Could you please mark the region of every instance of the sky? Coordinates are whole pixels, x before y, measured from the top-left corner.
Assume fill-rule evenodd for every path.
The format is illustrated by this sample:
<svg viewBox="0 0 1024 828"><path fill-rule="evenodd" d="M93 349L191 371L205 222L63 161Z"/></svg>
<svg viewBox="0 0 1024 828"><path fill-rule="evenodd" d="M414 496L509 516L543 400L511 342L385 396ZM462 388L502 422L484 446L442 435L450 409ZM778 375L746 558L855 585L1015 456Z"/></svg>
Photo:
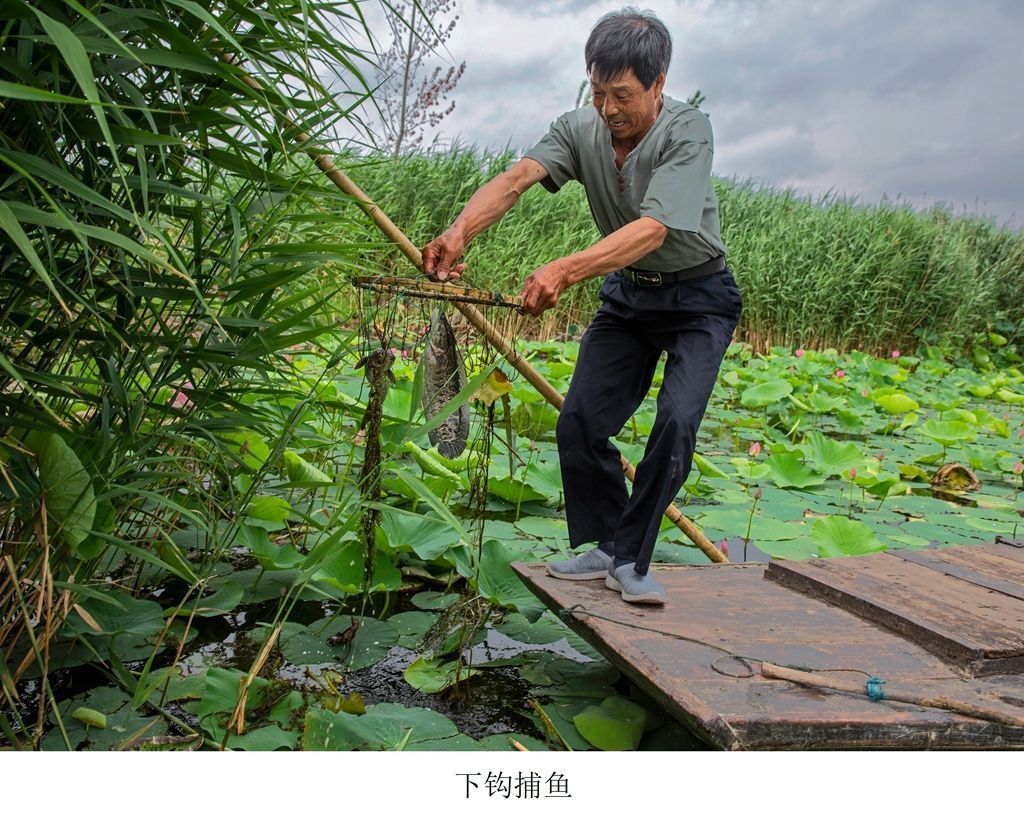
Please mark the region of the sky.
<svg viewBox="0 0 1024 828"><path fill-rule="evenodd" d="M927 207L940 202L956 214L981 214L1019 230L1024 222L1024 0L711 0L652 0L646 6L664 21L673 38L673 54L664 93L683 100L700 88L715 135L714 173L813 196L837 193L871 204L885 198ZM527 148L540 139L553 119L573 106L585 73L583 50L591 26L603 13L621 7L614 3L579 0L456 0L457 24L446 45L429 64L446 66L466 61L466 71L452 97L457 106L435 131L437 140L495 148Z"/></svg>

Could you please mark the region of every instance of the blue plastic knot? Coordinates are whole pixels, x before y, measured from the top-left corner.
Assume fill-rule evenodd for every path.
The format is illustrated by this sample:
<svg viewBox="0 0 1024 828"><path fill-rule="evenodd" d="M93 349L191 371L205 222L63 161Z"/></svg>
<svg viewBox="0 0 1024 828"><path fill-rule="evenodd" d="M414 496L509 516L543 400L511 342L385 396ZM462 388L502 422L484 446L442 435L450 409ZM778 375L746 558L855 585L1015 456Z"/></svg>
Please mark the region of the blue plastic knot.
<svg viewBox="0 0 1024 828"><path fill-rule="evenodd" d="M866 691L869 698L874 701L881 701L885 699L884 688L885 680L877 676L871 676L866 683Z"/></svg>

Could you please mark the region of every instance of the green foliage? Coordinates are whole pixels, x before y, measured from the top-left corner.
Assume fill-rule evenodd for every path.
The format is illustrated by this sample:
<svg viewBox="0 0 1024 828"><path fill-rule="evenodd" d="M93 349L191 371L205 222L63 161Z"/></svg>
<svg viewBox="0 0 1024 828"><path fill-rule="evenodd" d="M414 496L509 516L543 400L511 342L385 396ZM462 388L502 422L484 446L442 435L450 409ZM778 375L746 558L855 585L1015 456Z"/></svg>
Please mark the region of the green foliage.
<svg viewBox="0 0 1024 828"><path fill-rule="evenodd" d="M817 520L811 530L811 536L818 546L819 556L824 557L862 555L883 551L888 548L886 544L879 541L869 527L840 515L834 515Z"/></svg>
<svg viewBox="0 0 1024 828"><path fill-rule="evenodd" d="M639 745L648 717L644 708L620 696L607 696L600 705L592 705L573 717L573 723L585 739L597 748L604 750L635 750Z"/></svg>
<svg viewBox="0 0 1024 828"><path fill-rule="evenodd" d="M360 26L356 4L192 3L163 0L97 6L14 0L0 29L0 160L6 171L0 201L0 540L18 578L0 577L0 689L12 699L13 670L28 664L21 678L98 659L128 694L108 686L45 705L44 747L117 747L167 732L150 700L181 701L200 735L236 749L319 748L450 749L483 748L433 712L331 696L329 670L359 671L395 661L393 646L420 646L440 616L479 606L478 625L447 623L435 649L408 668L405 681L424 692L444 692L455 682L456 649L477 643L491 612L510 610L496 627L528 648L562 640L586 653L588 645L546 614L511 566L568 551L552 410L518 379L507 397L515 432L507 448L495 442L481 505L488 515L481 545L467 503L482 441L452 462L427 449L415 368L400 361L385 406L381 502L361 503L356 484L366 392L346 322L340 275L359 270L408 272L396 254L294 149L299 128L318 137L342 111L305 67L324 62L345 67L358 95L361 58L344 33ZM726 231L760 357L739 344L730 348L681 505L705 530L746 537L771 556L844 555L1017 533L1023 379L1017 347L1021 260L1019 238L979 222L826 201L815 206L778 194L719 181ZM536 188L469 251L470 282L512 293L534 267L596 239L580 188L568 187L556 199ZM352 157L354 176L419 243L448 223L476 187L513 158L457 152L388 162ZM516 663L521 678L553 700L543 709L572 747L636 747L645 726L629 702L607 699L619 675L602 661L580 664L548 652ZM216 615L234 631L246 614L235 663L210 664L201 645L186 650L190 675L149 670L158 651L170 657ZM801 359L770 342L857 344L887 353L915 334L915 325L965 339L962 354L928 346L909 356L875 359L858 350L811 352ZM982 476L987 495L972 494L971 511L922 494L947 450ZM526 344L535 365L563 389L573 371L577 342ZM225 733L243 678L274 629L281 634L248 691L244 735ZM597 281L574 290L548 325L573 327L595 307ZM654 418L652 394L621 436L622 451L637 461ZM357 536L361 509L380 510L373 581L364 591L366 546ZM655 559L700 560L667 526ZM376 612L411 587L416 612ZM468 391L489 382L490 357ZM242 81L243 70L259 78L263 92ZM299 602L316 620L289 615ZM327 688L311 696L306 679Z"/></svg>
<svg viewBox="0 0 1024 828"><path fill-rule="evenodd" d="M19 597L6 576L0 586L0 636L10 647L32 625L56 634L61 625L30 616L28 606L56 612L47 577L67 586L73 600L90 581L112 573L137 590L173 574L193 582L226 551L255 486L274 474L282 449L305 449L294 436L308 406L320 401L319 387L285 358L289 349L333 332L336 286L323 278L325 263L356 262L365 246L347 242L355 216L339 208L339 196L297 144L301 131L318 138L345 112L310 69L323 63L343 68L352 85L348 98L366 94L355 36L365 32L357 3L146 0L85 5L61 0L5 3L0 40L0 297L0 541L25 589ZM252 517L285 520L287 503L264 499L253 506ZM202 546L200 560L188 562L189 548ZM334 338L332 347L344 354L346 342ZM313 475L302 466L300 486Z"/></svg>
<svg viewBox="0 0 1024 828"><path fill-rule="evenodd" d="M737 336L764 350L774 344L887 353L927 340L963 346L985 330L1020 343L1024 311L1018 297L1024 294L1024 236L977 216L954 217L940 206L920 212L900 203L861 204L832 194L815 199L731 179L715 179L724 238L729 249L728 260L744 295L744 310ZM503 220L475 240L466 252L465 282L516 295L525 279L536 267L593 243L598 238L582 188L572 182L553 196L538 186L530 189ZM457 147L446 153L407 156L397 160L364 159L358 180L417 245L422 246L447 226L479 185L514 162L519 154ZM542 337L586 322L597 307L600 278L573 287L541 320ZM408 264L395 254L378 259L380 271L408 274Z"/></svg>

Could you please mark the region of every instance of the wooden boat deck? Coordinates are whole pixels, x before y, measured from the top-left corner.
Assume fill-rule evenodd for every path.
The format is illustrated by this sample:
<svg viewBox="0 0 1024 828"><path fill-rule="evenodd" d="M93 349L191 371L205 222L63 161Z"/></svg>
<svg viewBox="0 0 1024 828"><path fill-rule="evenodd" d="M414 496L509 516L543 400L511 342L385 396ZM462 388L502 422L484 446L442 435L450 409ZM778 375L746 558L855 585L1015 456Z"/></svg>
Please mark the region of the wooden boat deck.
<svg viewBox="0 0 1024 828"><path fill-rule="evenodd" d="M707 743L724 749L889 748L1024 748L1024 729L933 708L814 688L759 675L760 661L823 672L817 674L848 679L878 676L893 685L982 705L1023 718L1024 710L1024 548L1005 542L912 552L901 550L860 557L760 564L652 565L652 570L669 591L665 607L627 604L601 580L573 581L551 578L543 564L513 563L520 578L553 612L573 608L564 620L630 678ZM747 656L755 674L749 677L743 665L721 651Z"/></svg>

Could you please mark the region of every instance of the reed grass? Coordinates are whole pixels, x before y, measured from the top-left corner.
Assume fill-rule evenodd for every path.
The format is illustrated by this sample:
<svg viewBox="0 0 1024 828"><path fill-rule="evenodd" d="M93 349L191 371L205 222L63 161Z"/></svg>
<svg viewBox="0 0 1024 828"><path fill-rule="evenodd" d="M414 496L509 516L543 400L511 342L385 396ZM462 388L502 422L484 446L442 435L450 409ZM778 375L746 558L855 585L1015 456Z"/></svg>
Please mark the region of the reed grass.
<svg viewBox="0 0 1024 828"><path fill-rule="evenodd" d="M285 349L334 333L334 299L341 287L320 277L324 262L356 262L366 246L346 242L357 219L338 205L338 196L295 143L302 130L318 138L344 110L318 80L314 65L344 67L357 97L368 93L360 71L366 61L353 44L366 34L360 3L219 0L215 3L144 0L83 5L65 0L14 1L0 22L0 420L0 713L15 701L18 680L32 672L43 682L33 742L41 733L47 707L56 709L48 682L51 643L78 600L99 582L108 597L139 593L170 576L197 587L232 541L237 522L260 481L293 438L317 392L316 383L290 369ZM259 78L262 90L244 82L243 72ZM200 537L202 548L193 550L183 536ZM267 455L250 462L258 445Z"/></svg>
<svg viewBox="0 0 1024 828"><path fill-rule="evenodd" d="M743 293L745 310L737 336L763 349L776 345L865 350L875 353L909 349L924 341L961 347L991 328L1019 339L1024 318L1024 236L986 218L969 215L954 216L940 205L926 211L895 203L869 205L832 195L814 199L734 179L715 179L728 258ZM449 224L478 185L516 160L517 153L458 146L446 152L409 156L396 160L360 159L353 174L416 244L423 245ZM554 196L534 186L502 221L474 240L466 254L468 283L489 289L516 294L526 276L539 265L593 243L598 237L581 187L572 182ZM596 308L600 278L576 286L530 333L542 337L584 326ZM375 260L382 272L407 275L409 269L396 255Z"/></svg>

